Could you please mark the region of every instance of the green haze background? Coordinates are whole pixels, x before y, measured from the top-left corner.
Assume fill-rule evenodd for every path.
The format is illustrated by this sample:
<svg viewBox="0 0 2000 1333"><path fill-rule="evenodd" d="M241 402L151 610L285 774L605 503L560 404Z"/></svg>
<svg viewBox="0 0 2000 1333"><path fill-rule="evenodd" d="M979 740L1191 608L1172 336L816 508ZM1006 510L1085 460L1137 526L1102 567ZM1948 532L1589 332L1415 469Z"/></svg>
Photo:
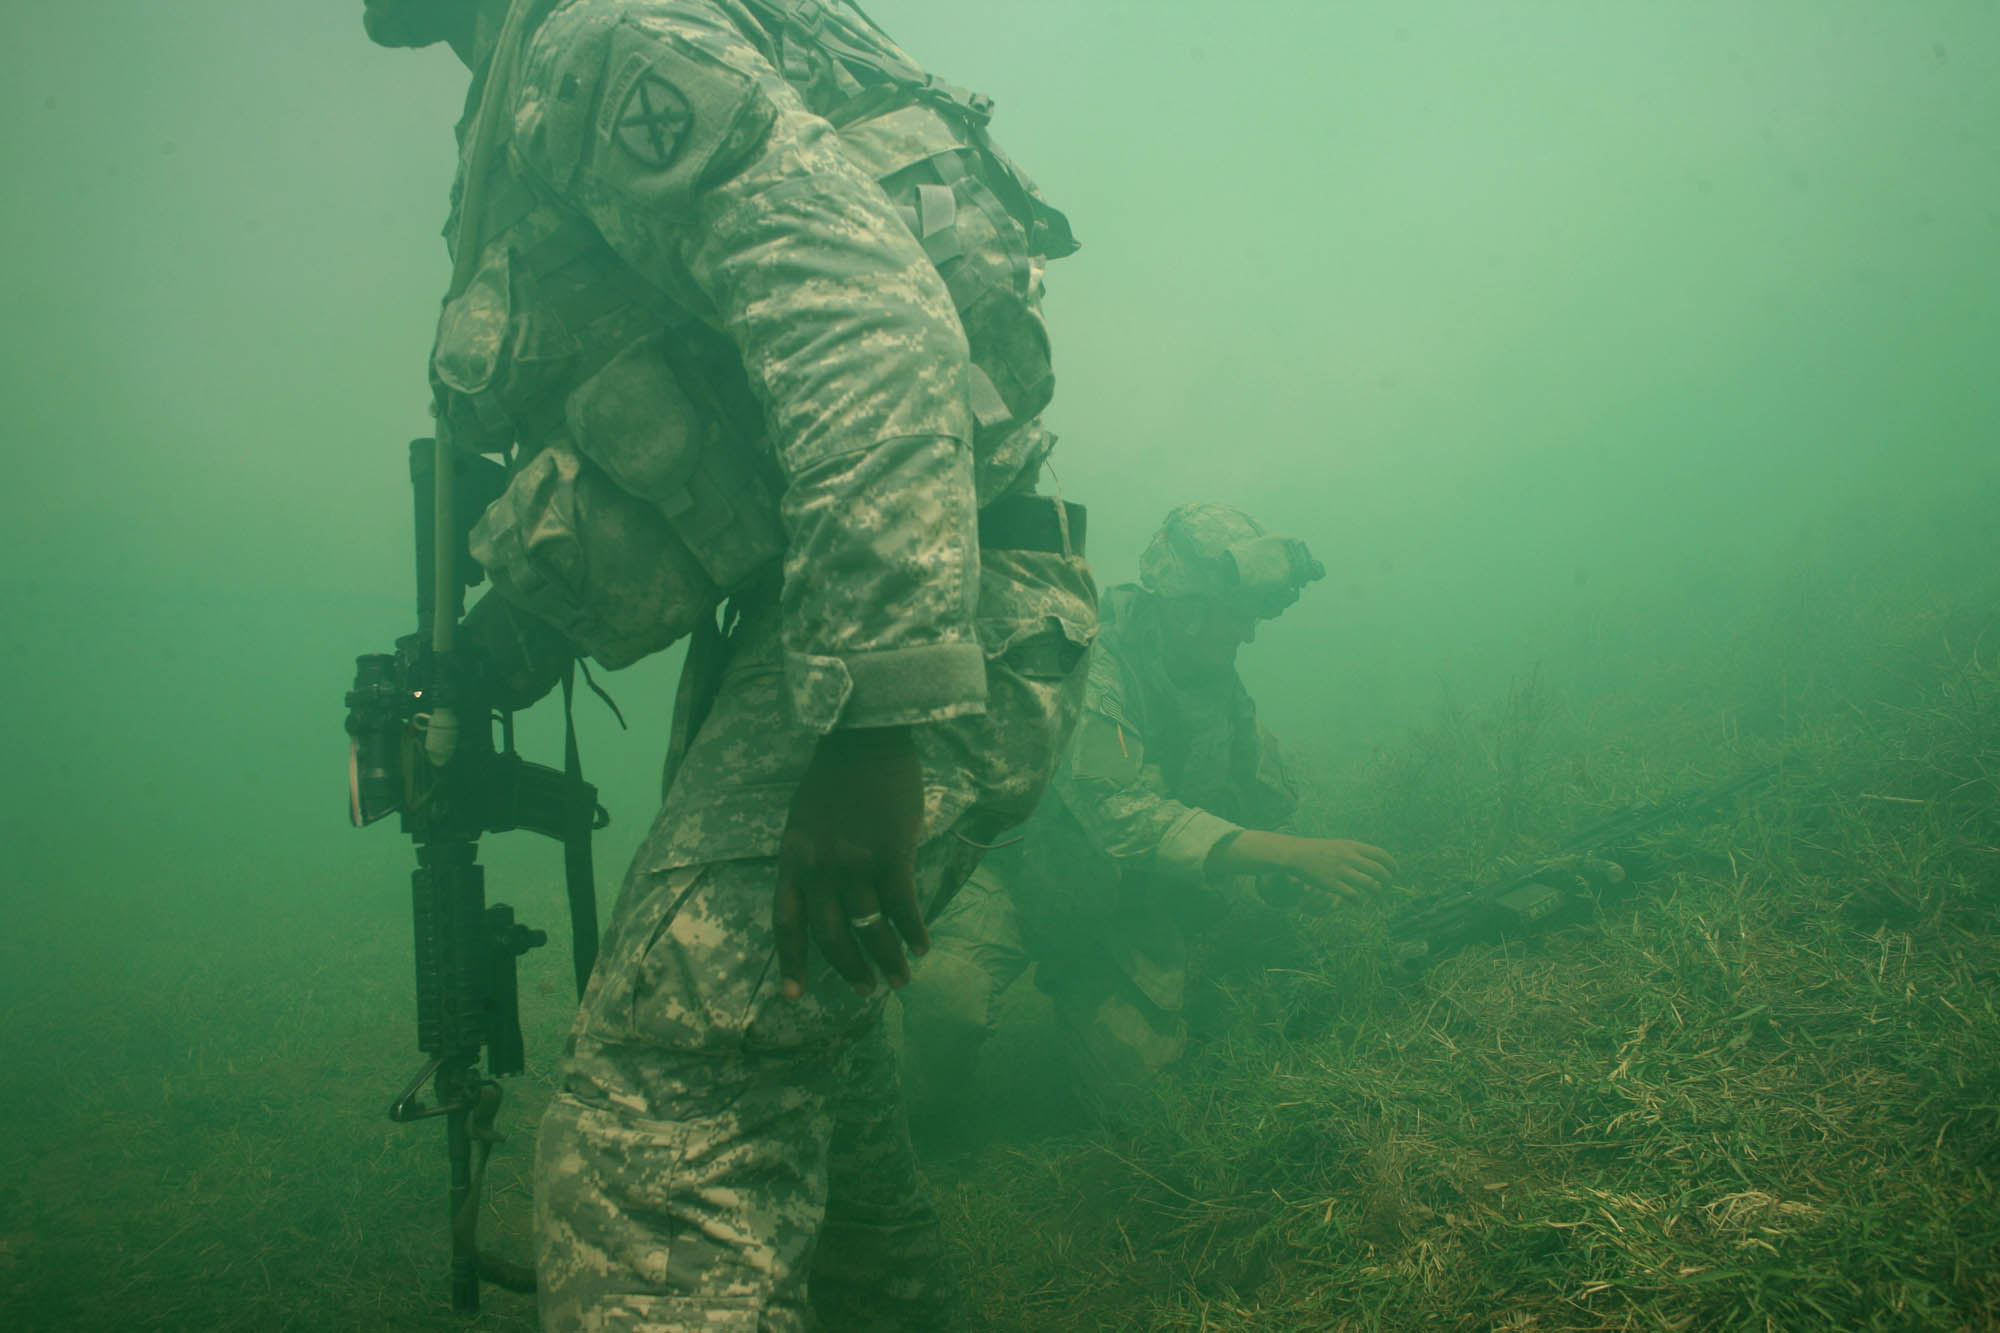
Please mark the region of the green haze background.
<svg viewBox="0 0 2000 1333"><path fill-rule="evenodd" d="M1309 541L1333 573L1244 657L1265 713L1307 771L1345 766L1427 717L1443 691L1483 700L1537 668L1569 699L1670 688L1672 662L1740 671L1751 723L1782 705L1787 680L1872 649L1853 608L1981 595L1993 572L2000 263L2000 9L1990 0L1583 0L1208 4L1015 0L1004 6L874 0L874 15L934 70L999 98L998 136L1072 217L1086 248L1050 270L1062 491L1092 506L1092 553L1106 584L1129 578L1145 536L1174 503L1224 498ZM464 75L446 53L388 54L366 44L348 0L98 0L0 11L1 400L6 404L7 771L1 817L10 929L0 935L2 1143L43 1144L28 1128L77 1118L76 1183L130 1146L104 1092L228 1065L253 1107L260 1073L187 1017L235 1004L307 1074L336 1045L382 1077L357 1087L328 1056L322 1097L372 1108L402 1075L409 1034L359 1002L401 1003L405 958L353 942L362 924L403 918L407 848L392 832L344 827L342 699L356 653L384 648L411 615L403 442L426 428L423 362L446 272L440 230ZM608 681L635 724L622 736L586 703L586 757L618 821L599 851L607 899L654 803L672 663L654 662ZM552 912L555 851L495 843L496 894ZM58 1254L0 1234L0 1289ZM0 1172L0 1218L53 1184ZM527 961L528 981L565 971L554 951Z"/></svg>

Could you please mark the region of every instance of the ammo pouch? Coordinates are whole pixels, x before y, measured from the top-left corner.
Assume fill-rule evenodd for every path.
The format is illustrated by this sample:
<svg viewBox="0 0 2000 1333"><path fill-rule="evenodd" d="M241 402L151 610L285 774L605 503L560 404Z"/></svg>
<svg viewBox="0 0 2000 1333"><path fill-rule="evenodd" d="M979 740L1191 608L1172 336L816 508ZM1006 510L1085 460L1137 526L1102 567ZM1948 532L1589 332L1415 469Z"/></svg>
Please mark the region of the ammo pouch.
<svg viewBox="0 0 2000 1333"><path fill-rule="evenodd" d="M714 611L719 601L779 559L785 549L774 490L762 474L750 440L729 429L720 410L703 410L684 390L666 356L663 336L655 335L635 342L572 392L565 403L564 427L517 468L505 492L485 512L471 531L471 550L505 598L557 627L606 668L620 668L673 644Z"/></svg>

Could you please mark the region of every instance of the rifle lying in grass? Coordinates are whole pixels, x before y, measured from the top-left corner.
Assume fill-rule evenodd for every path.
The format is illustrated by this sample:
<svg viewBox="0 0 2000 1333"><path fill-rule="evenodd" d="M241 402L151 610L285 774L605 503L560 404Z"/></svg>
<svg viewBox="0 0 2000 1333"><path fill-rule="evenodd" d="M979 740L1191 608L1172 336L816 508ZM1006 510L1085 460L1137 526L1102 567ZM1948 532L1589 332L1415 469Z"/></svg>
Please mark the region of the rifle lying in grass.
<svg viewBox="0 0 2000 1333"><path fill-rule="evenodd" d="M481 1279L517 1290L533 1290L533 1272L479 1253L475 1233L487 1153L499 1138L492 1126L501 1101L499 1078L523 1072L524 1052L516 985L516 961L548 937L515 921L512 907L487 903L477 841L485 834L522 829L563 843L572 930L574 974L580 996L598 945L590 837L607 819L581 769L570 710L573 678L564 673L565 763L561 770L528 762L515 751L513 714L496 704L473 652L457 635L464 592L484 577L467 550L466 529L505 482L504 469L485 457L459 455L423 439L411 447L417 535L418 631L398 640L395 653L362 655L348 696L350 818L359 827L396 812L416 847L418 866L412 878L418 1044L427 1060L388 1108L399 1123L442 1117L447 1131L453 1306L475 1312Z"/></svg>
<svg viewBox="0 0 2000 1333"><path fill-rule="evenodd" d="M1664 824L1714 814L1731 798L1777 774L1778 765L1772 765L1715 787L1685 793L1667 800L1631 805L1575 835L1548 859L1524 873L1481 886L1474 886L1410 908L1390 921L1389 931L1398 963L1411 971L1470 942L1515 938L1570 922L1605 895L1607 888L1628 882L1626 861L1636 852L1639 836Z"/></svg>

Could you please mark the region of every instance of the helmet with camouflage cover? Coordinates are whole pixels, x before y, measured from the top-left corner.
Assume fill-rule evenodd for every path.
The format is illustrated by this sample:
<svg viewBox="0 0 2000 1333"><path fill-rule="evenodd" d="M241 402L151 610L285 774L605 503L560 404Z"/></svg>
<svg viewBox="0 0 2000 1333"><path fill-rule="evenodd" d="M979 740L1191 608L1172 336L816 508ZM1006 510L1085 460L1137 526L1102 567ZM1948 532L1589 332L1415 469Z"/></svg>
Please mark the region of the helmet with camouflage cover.
<svg viewBox="0 0 2000 1333"><path fill-rule="evenodd" d="M1263 619L1273 619L1295 602L1305 584L1325 577L1325 567L1313 558L1302 540L1269 531L1243 511L1228 505L1212 502L1183 505L1170 512L1140 558L1140 582L1156 595L1172 600L1195 599L1218 603Z"/></svg>

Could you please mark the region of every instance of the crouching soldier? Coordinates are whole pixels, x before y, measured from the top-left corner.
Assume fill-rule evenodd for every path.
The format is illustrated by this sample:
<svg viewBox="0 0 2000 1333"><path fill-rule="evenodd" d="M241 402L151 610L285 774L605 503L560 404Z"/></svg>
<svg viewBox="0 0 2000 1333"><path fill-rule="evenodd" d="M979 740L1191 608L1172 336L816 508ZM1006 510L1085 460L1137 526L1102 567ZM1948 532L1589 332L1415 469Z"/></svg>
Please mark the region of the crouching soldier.
<svg viewBox="0 0 2000 1333"><path fill-rule="evenodd" d="M1346 899L1385 887L1396 870L1390 854L1364 843L1283 833L1296 799L1236 667L1237 651L1325 572L1299 540L1271 533L1243 512L1221 504L1192 504L1172 510L1141 558L1141 583L1108 590L1087 679L1084 712L1050 792L1019 842L992 853L931 926L932 948L903 997L905 1040L923 1114L940 1114L970 1087L978 1050L997 1025L1002 992L1033 964L1038 985L1054 1002L1071 1071L1086 1101L1104 1109L1184 1051L1189 926L1213 909L1219 887L1240 877L1281 878Z"/></svg>

